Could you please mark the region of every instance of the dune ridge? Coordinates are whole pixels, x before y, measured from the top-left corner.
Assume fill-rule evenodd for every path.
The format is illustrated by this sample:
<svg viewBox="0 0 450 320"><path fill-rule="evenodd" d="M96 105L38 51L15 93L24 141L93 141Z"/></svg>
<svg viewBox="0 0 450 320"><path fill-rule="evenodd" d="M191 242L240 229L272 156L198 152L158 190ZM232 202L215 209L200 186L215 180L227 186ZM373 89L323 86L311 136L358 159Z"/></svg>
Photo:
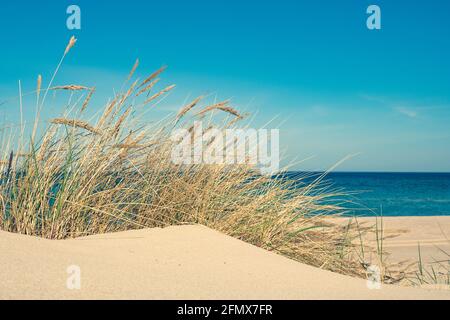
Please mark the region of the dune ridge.
<svg viewBox="0 0 450 320"><path fill-rule="evenodd" d="M0 299L7 299L450 299L450 291L431 290L383 285L380 290L369 290L365 280L353 278L308 266L254 246L199 225L188 225L163 228L146 229L99 235L67 240L49 240L0 231ZM81 271L81 290L69 290L66 285L68 276L67 266L78 265Z"/></svg>

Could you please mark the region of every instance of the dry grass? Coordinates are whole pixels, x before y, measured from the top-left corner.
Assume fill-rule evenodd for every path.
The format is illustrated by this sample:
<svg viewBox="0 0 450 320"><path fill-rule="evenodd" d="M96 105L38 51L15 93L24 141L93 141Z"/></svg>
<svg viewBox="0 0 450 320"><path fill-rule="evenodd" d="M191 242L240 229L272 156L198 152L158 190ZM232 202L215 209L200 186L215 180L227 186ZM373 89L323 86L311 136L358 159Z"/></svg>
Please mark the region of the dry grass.
<svg viewBox="0 0 450 320"><path fill-rule="evenodd" d="M62 86L56 86L49 89L52 90L62 90L75 91L83 90L87 90L91 89L85 86L77 85L64 85Z"/></svg>
<svg viewBox="0 0 450 320"><path fill-rule="evenodd" d="M244 118L238 113L238 111L229 106L228 107L229 101L230 100L227 100L210 106L208 106L196 114L199 115L203 115L209 112L216 110L220 110L224 112L228 113L240 119Z"/></svg>
<svg viewBox="0 0 450 320"><path fill-rule="evenodd" d="M65 125L74 127L84 129L92 133L98 134L102 133L99 130L93 127L85 121L74 119L58 118L54 118L56 119L51 120L51 123L56 124Z"/></svg>

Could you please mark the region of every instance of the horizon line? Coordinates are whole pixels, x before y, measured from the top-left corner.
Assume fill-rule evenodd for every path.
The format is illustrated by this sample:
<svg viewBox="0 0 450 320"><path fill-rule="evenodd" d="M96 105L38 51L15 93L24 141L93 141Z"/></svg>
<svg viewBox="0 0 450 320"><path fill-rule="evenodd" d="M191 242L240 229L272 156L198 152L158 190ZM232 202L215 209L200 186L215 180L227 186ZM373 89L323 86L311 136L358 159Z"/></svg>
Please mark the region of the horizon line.
<svg viewBox="0 0 450 320"><path fill-rule="evenodd" d="M315 173L327 173L325 172L332 173L403 173L410 174L408 173L427 174L450 174L450 171L382 171L372 170L374 171L366 170L335 170L331 171L323 170L288 170L285 172L294 172Z"/></svg>

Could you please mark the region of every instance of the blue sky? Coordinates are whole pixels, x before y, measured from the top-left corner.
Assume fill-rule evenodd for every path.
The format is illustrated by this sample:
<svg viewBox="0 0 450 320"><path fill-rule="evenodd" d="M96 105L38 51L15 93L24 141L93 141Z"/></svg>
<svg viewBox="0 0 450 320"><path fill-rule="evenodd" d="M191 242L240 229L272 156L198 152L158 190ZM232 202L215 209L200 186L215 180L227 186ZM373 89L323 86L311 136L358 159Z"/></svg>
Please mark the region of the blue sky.
<svg viewBox="0 0 450 320"><path fill-rule="evenodd" d="M359 154L340 166L338 170L363 171L450 171L450 25L448 21L450 2L442 0L388 1L371 0L323 1L232 1L135 1L19 1L0 4L0 100L17 95L17 81L21 80L25 91L34 89L36 76L41 73L47 82L69 38L74 33L79 40L75 49L71 52L56 80L57 84L78 83L97 86L99 93L97 100L110 94L126 76L137 57L141 60L139 71L142 76L163 65L170 66L163 79L168 83L176 82L177 88L170 101L177 101L181 107L185 98L212 92L219 99L231 98L238 108L255 114L255 126L276 117L270 127L280 128L281 145L287 160L313 158L298 165L296 169L318 170L330 167L348 154ZM74 32L66 29L66 9L70 3L81 7L82 30ZM366 26L366 9L372 3L381 7L382 30L368 30ZM14 100L8 100L0 109L1 119L17 119L18 107ZM58 113L58 105L48 110Z"/></svg>

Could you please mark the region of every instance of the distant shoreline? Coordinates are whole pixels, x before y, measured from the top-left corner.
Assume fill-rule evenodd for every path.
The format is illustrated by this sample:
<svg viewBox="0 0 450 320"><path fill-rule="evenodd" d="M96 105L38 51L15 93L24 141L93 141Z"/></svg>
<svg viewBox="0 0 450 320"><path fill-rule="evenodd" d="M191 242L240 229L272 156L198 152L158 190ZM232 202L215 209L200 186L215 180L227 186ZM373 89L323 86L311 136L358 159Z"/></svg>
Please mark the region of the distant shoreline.
<svg viewBox="0 0 450 320"><path fill-rule="evenodd" d="M328 173L314 172L291 171L283 174L282 178L298 181L299 187L319 180L322 188L337 194L336 197L327 199L328 204L337 205L345 209L347 216L416 216L450 216L450 173L388 172L332 172Z"/></svg>
<svg viewBox="0 0 450 320"><path fill-rule="evenodd" d="M288 173L301 173L322 174L331 174L336 173L351 174L355 173L368 174L422 174L446 174L450 175L450 171L396 171L341 171L337 170L329 171L312 171L294 170L285 171Z"/></svg>
<svg viewBox="0 0 450 320"><path fill-rule="evenodd" d="M377 219L377 217L357 217L358 223L368 225L374 225L378 222L378 229L381 230L381 223L383 228L383 237L387 237L384 241L383 245L390 254L389 259L393 262L399 262L405 260L417 261L419 258L419 244L421 249L421 257L424 263L431 263L437 260L448 261L450 252L450 216L404 216L402 217L384 217ZM375 246L376 240L373 233L366 239ZM343 221L348 221L348 217L342 217Z"/></svg>
<svg viewBox="0 0 450 320"><path fill-rule="evenodd" d="M347 218L353 218L351 217L358 218L381 218L379 219L386 218L419 218L446 217L450 217L450 212L449 214L435 215L397 215L393 214L375 215L357 215L343 214L340 216Z"/></svg>

